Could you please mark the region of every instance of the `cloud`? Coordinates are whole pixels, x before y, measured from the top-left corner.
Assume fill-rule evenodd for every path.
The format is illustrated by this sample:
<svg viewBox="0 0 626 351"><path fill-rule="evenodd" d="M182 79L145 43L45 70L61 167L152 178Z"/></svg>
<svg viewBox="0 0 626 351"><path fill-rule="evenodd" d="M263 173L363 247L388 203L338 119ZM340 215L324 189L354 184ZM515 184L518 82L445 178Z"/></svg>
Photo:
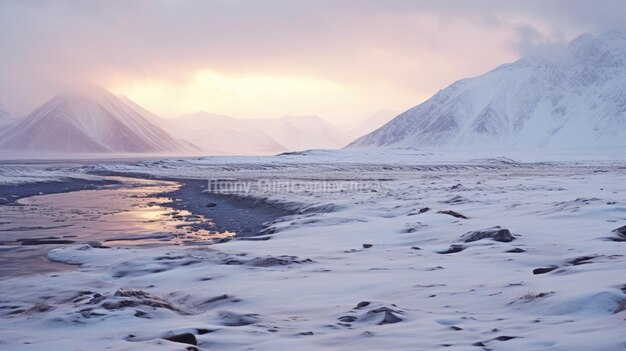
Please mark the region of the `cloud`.
<svg viewBox="0 0 626 351"><path fill-rule="evenodd" d="M328 118L362 114L382 108L401 109L410 107L455 80L467 76L476 75L521 55L546 52L585 31L601 31L609 27L620 28L624 26L620 17L625 7L618 1L474 1L346 0L342 1L242 0L112 0L106 1L82 0L39 1L35 0L2 0L0 6L0 99L14 111L26 112L68 85L91 81L110 87L160 80L173 87L187 85L199 71L209 70L236 80L243 76L310 77L343 87L346 101L329 101L325 108L314 109L325 104L317 98L308 103L302 98L301 108L291 103L285 114L328 114L340 105L342 111ZM240 111L252 113L256 102L252 98Z"/></svg>

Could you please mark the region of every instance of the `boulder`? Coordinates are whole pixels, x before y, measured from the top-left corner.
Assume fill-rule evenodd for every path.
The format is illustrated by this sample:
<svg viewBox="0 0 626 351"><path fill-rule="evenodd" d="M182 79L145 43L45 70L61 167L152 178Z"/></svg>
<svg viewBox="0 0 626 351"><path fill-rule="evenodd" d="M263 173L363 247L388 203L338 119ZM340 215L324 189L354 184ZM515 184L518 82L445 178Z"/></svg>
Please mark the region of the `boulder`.
<svg viewBox="0 0 626 351"><path fill-rule="evenodd" d="M552 266L554 267L537 268L533 270L533 274L536 275L548 273L557 269L559 267Z"/></svg>
<svg viewBox="0 0 626 351"><path fill-rule="evenodd" d="M438 252L436 253L443 254L448 254L457 253L462 251L465 250L465 247L461 245L456 244L452 244L447 250Z"/></svg>
<svg viewBox="0 0 626 351"><path fill-rule="evenodd" d="M509 230L505 228L501 228L500 226L493 227L481 230L469 232L460 237L459 241L465 242L466 243L473 242L485 239L490 239L495 241L504 242L512 242L516 238L511 234Z"/></svg>
<svg viewBox="0 0 626 351"><path fill-rule="evenodd" d="M163 339L178 343L188 344L192 345L197 346L198 343L196 338L194 334L192 333L187 332L187 333L178 334L170 336L164 337L163 338Z"/></svg>
<svg viewBox="0 0 626 351"><path fill-rule="evenodd" d="M450 210L445 210L447 211L439 211L436 213L442 214L446 214L455 217L455 218L468 219L466 216L454 211Z"/></svg>
<svg viewBox="0 0 626 351"><path fill-rule="evenodd" d="M626 237L626 225L619 228L613 230L612 232L617 234L623 237Z"/></svg>

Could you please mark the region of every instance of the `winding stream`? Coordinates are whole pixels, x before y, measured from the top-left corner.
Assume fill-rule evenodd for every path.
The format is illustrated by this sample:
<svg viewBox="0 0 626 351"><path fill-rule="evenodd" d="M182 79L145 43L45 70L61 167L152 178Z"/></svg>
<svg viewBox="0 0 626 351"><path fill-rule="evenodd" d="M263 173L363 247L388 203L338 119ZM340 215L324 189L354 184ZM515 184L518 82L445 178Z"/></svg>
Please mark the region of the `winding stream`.
<svg viewBox="0 0 626 351"><path fill-rule="evenodd" d="M148 247L156 245L203 245L213 243L216 239L234 235L228 232L219 233L202 229L196 224L211 222L211 219L196 215L184 210L176 210L167 206L171 199L159 195L176 190L181 185L176 182L117 177L111 177L123 184L95 190L87 190L30 197L18 200L17 205L0 206L0 279L26 274L50 272L68 269L70 266L49 261L45 255L54 248L96 241L105 246L118 249L131 245L140 245Z"/></svg>

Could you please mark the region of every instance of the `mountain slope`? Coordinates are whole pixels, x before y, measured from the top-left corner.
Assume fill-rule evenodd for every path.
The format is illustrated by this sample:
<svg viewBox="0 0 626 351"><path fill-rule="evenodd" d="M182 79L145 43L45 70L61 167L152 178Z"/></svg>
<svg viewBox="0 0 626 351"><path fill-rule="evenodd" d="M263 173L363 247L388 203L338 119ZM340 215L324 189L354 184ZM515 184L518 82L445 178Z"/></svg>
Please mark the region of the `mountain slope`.
<svg viewBox="0 0 626 351"><path fill-rule="evenodd" d="M35 110L5 132L0 143L0 149L19 150L41 152L82 153L181 153L190 151L189 148L152 123L130 106L105 90L98 88L89 88L77 93L66 93L58 95Z"/></svg>
<svg viewBox="0 0 626 351"><path fill-rule="evenodd" d="M290 151L300 151L310 149L329 149L340 148L346 145L349 140L342 132L322 119L316 116L286 116L276 119L258 119L249 121L262 130L273 139Z"/></svg>
<svg viewBox="0 0 626 351"><path fill-rule="evenodd" d="M402 147L529 147L567 148L590 147L626 147L626 34L613 31L597 36L585 34L572 41L563 55L556 59L549 59L528 57L499 67L481 76L458 81L439 92L425 102L401 114L379 129L354 141L347 147L383 146Z"/></svg>
<svg viewBox="0 0 626 351"><path fill-rule="evenodd" d="M201 148L205 152L217 155L263 155L280 153L287 150L255 125L246 121L226 116L202 112L198 112L171 119L163 119L159 124L174 135L189 141Z"/></svg>

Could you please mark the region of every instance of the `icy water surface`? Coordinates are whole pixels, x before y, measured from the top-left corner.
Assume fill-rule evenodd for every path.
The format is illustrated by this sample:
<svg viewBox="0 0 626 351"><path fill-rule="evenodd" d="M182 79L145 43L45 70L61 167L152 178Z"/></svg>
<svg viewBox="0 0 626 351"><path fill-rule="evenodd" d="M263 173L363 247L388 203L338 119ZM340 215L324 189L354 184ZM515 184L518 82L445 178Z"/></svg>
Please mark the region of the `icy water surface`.
<svg viewBox="0 0 626 351"><path fill-rule="evenodd" d="M95 190L88 190L56 194L36 196L19 200L17 205L0 207L0 279L22 274L56 271L67 269L67 265L50 262L46 256L47 251L59 247L97 241L106 246L117 248L140 245L146 246L163 245L199 245L212 243L215 239L233 235L229 233L218 233L199 228L198 223L209 227L212 220L184 211L175 210L166 205L172 200L158 195L176 190L180 185L174 182L114 177L124 185Z"/></svg>

